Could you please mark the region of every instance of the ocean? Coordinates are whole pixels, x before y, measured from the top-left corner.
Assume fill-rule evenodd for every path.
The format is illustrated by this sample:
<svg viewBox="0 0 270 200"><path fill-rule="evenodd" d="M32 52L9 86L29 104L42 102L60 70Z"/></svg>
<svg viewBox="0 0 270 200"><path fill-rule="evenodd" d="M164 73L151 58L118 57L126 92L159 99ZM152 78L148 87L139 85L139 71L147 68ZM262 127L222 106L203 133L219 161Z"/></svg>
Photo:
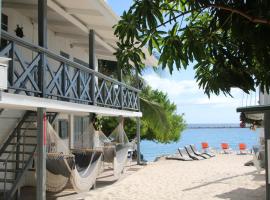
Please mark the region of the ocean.
<svg viewBox="0 0 270 200"><path fill-rule="evenodd" d="M177 142L166 144L159 143L151 141L143 140L141 142L141 151L143 155L145 160L152 161L158 156L166 154L172 154L176 152L179 147L183 147L190 144L195 144L198 149L201 149L201 142L208 142L210 147L219 150L220 148L220 144L223 142L229 143L230 147L234 150L238 150L238 143L245 143L250 150L253 145L257 145L259 140L259 135L260 129L256 129L256 131L253 131L248 128L188 128L182 132L180 140Z"/></svg>

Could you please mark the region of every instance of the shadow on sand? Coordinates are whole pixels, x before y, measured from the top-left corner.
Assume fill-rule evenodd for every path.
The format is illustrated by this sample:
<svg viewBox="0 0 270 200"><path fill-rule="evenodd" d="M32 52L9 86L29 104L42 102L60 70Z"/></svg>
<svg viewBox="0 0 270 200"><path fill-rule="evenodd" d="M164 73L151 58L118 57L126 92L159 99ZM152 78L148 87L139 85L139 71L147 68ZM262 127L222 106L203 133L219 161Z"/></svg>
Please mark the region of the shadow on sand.
<svg viewBox="0 0 270 200"><path fill-rule="evenodd" d="M221 183L224 181L235 178L249 175L253 175L256 173L254 172L250 172L248 173L247 173L239 175L232 176L220 179L219 179L209 182L199 185L189 188L184 189L183 191L188 191L197 189L203 187L207 186L212 184Z"/></svg>
<svg viewBox="0 0 270 200"><path fill-rule="evenodd" d="M265 186L261 186L261 187L254 189L240 188L233 190L232 191L217 195L215 196L221 199L232 200L264 200L266 199L265 195L266 191L265 190ZM254 181L260 181L258 182L265 181L265 174L259 174L255 171L254 171L252 172L251 172L239 175L232 176L224 178L209 182L199 185L189 188L184 189L183 191L189 191L197 189L203 187L213 184L221 183L224 181L235 178L239 177L252 175Z"/></svg>
<svg viewBox="0 0 270 200"><path fill-rule="evenodd" d="M263 186L256 189L253 189L239 188L226 193L225 193L215 196L221 199L232 200L265 200L265 187Z"/></svg>

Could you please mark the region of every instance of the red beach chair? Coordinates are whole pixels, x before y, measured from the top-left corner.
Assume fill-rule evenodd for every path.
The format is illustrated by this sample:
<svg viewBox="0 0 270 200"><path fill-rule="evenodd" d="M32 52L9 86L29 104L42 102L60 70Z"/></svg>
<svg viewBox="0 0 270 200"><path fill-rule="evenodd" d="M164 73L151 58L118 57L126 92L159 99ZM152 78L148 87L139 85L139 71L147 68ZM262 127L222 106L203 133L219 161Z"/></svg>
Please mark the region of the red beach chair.
<svg viewBox="0 0 270 200"><path fill-rule="evenodd" d="M202 147L203 150L207 150L209 148L209 144L207 142L203 142L201 143Z"/></svg>
<svg viewBox="0 0 270 200"><path fill-rule="evenodd" d="M202 149L204 153L209 155L210 157L214 157L215 155L214 154L210 152L210 148L208 142L202 142L201 145Z"/></svg>
<svg viewBox="0 0 270 200"><path fill-rule="evenodd" d="M240 154L247 154L247 145L244 143L239 143L239 150Z"/></svg>
<svg viewBox="0 0 270 200"><path fill-rule="evenodd" d="M229 144L227 143L221 143L221 147L224 153L226 154L231 153L231 149L229 148Z"/></svg>

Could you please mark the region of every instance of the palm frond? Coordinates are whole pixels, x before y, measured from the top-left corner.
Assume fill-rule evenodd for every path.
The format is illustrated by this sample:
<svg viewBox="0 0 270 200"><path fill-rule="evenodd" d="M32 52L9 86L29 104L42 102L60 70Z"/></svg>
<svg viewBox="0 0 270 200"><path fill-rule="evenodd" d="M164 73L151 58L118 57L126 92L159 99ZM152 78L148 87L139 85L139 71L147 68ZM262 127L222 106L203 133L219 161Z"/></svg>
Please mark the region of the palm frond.
<svg viewBox="0 0 270 200"><path fill-rule="evenodd" d="M143 114L143 118L150 123L147 123L150 125L153 130L158 130L156 131L164 132L168 131L170 127L167 116L166 112L158 103L151 101L148 100L142 97L140 97L140 100L141 110Z"/></svg>

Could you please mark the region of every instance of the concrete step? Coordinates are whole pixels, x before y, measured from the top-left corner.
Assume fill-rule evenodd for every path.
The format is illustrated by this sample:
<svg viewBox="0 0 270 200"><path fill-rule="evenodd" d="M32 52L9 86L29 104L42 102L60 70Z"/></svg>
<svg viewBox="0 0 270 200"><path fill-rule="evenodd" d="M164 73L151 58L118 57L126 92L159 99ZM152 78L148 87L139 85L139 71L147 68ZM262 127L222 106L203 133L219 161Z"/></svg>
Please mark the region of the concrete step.
<svg viewBox="0 0 270 200"><path fill-rule="evenodd" d="M13 179L6 179L6 182L9 183L14 183L16 181ZM0 182L3 182L1 183L5 182L5 179L4 178L0 178Z"/></svg>

